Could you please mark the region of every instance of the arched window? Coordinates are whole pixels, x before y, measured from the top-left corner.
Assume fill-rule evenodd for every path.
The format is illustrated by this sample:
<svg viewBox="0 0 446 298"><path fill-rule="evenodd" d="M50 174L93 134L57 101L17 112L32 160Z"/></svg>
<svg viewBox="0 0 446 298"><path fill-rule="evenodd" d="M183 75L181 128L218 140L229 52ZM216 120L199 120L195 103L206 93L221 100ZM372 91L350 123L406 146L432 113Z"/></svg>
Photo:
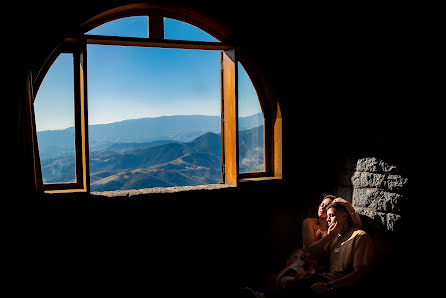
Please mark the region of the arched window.
<svg viewBox="0 0 446 298"><path fill-rule="evenodd" d="M229 41L220 27L198 15L184 14L180 11L165 10L142 4L122 7L106 12L83 24L80 35L66 38L39 74L34 87L38 91L35 103L36 122L44 188L48 191L97 191L221 183L237 185L241 179L281 177L281 133L280 109L273 103L262 103L261 99L266 98L239 60L239 48Z"/></svg>

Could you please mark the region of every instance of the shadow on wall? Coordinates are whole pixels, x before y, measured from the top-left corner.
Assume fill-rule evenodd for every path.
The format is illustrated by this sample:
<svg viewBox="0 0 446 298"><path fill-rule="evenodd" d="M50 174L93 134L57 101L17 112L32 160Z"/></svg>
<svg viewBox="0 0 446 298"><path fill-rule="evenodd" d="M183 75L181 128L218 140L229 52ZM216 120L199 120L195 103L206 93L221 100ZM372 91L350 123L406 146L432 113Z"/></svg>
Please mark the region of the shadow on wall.
<svg viewBox="0 0 446 298"><path fill-rule="evenodd" d="M376 157L364 157L349 159L342 169L335 194L349 200L360 215L363 223L363 228L374 238L376 258L375 274L374 281L380 283L388 283L389 288L398 288L394 285L399 283L398 277L403 277L406 272L408 250L407 243L407 237L409 214L409 179L403 168Z"/></svg>

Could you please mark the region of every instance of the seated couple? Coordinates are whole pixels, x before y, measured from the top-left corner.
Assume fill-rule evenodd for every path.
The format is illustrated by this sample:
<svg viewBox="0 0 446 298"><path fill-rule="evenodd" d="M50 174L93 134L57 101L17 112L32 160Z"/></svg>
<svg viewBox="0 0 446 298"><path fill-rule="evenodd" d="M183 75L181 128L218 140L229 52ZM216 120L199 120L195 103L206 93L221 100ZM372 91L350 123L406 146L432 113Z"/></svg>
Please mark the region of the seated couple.
<svg viewBox="0 0 446 298"><path fill-rule="evenodd" d="M329 295L339 293L363 280L373 263L374 255L374 247L372 239L365 231L361 230L362 224L360 217L346 200L329 195L323 198L318 210L318 218L306 218L302 225L302 233L303 247L292 254L283 270L274 276L273 286L265 292L265 297L303 297L314 294L325 294ZM254 297L263 297L263 294L248 289Z"/></svg>

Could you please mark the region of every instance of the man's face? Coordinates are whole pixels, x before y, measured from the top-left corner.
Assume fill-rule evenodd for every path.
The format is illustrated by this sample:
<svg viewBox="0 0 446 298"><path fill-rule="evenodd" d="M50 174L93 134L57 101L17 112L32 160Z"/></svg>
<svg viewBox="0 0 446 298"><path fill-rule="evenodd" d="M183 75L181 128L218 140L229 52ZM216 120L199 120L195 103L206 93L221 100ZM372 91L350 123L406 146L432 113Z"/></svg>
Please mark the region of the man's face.
<svg viewBox="0 0 446 298"><path fill-rule="evenodd" d="M327 221L329 225L332 224L336 223L338 220L336 216L336 213L334 208L331 208L327 210Z"/></svg>

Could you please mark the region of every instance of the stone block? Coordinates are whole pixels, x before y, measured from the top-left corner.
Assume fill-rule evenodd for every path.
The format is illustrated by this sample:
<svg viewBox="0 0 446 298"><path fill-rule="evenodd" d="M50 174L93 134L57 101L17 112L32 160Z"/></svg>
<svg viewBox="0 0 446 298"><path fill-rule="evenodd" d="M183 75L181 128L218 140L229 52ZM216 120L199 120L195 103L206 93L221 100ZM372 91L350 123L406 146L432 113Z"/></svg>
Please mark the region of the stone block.
<svg viewBox="0 0 446 298"><path fill-rule="evenodd" d="M377 195L377 189L363 188L354 188L353 190L352 201L352 205L355 207L361 207L374 208L376 207L376 203L375 203Z"/></svg>
<svg viewBox="0 0 446 298"><path fill-rule="evenodd" d="M387 213L386 216L386 223L387 230L392 231L398 231L400 227L401 223L401 216L397 214L389 213Z"/></svg>
<svg viewBox="0 0 446 298"><path fill-rule="evenodd" d="M356 188L385 188L387 183L386 175L384 174L373 173L365 172L355 172L351 178L353 187Z"/></svg>
<svg viewBox="0 0 446 298"><path fill-rule="evenodd" d="M405 196L398 193L388 192L384 192L385 197L385 205L383 209L379 209L380 207L377 203L377 209L379 210L383 210L389 212L395 213L399 213L402 211L403 207L407 200Z"/></svg>
<svg viewBox="0 0 446 298"><path fill-rule="evenodd" d="M378 162L378 166L380 170L384 173L396 173L397 171L397 167L393 165L389 164L386 162L382 160L379 160Z"/></svg>
<svg viewBox="0 0 446 298"><path fill-rule="evenodd" d="M387 186L389 190L400 190L404 188L407 184L408 183L408 179L403 177L399 175L388 175L387 180Z"/></svg>
<svg viewBox="0 0 446 298"><path fill-rule="evenodd" d="M358 159L356 166L356 171L364 172L381 173L397 173L397 167L386 162L386 161L379 159L375 157L368 157L364 158Z"/></svg>
<svg viewBox="0 0 446 298"><path fill-rule="evenodd" d="M355 188L353 191L352 204L356 207L361 207L372 208L378 211L390 212L395 213L400 213L402 208L406 200L406 197L400 194L386 191L381 189L373 188Z"/></svg>
<svg viewBox="0 0 446 298"><path fill-rule="evenodd" d="M356 171L361 172L377 172L378 168L378 160L374 157L366 157L368 158L364 158L358 159L356 166Z"/></svg>

